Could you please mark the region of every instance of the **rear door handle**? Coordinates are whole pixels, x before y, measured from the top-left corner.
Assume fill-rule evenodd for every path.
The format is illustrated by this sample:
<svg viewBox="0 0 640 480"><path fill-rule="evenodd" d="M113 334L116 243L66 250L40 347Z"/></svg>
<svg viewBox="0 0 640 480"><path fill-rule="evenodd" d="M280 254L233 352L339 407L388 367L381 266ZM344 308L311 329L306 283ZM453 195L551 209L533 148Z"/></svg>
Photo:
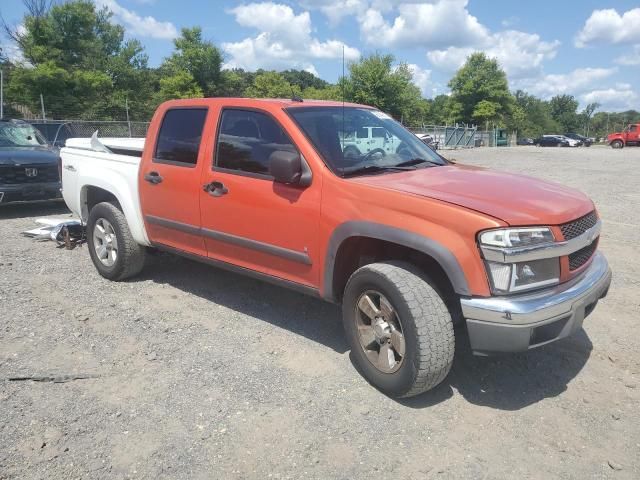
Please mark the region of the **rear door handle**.
<svg viewBox="0 0 640 480"><path fill-rule="evenodd" d="M209 194L215 197L219 197L228 193L228 189L224 185L224 184L218 181L213 181L209 183L204 185L203 186L203 190Z"/></svg>
<svg viewBox="0 0 640 480"><path fill-rule="evenodd" d="M159 174L158 172L153 171L144 175L144 180L152 184L157 184L162 183L163 179Z"/></svg>

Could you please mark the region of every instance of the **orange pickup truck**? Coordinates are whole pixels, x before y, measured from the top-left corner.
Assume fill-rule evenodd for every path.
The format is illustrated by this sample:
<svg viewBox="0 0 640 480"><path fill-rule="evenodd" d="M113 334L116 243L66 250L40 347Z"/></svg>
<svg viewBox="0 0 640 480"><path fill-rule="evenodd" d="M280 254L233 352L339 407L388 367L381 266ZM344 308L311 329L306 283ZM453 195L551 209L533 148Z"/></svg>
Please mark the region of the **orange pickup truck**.
<svg viewBox="0 0 640 480"><path fill-rule="evenodd" d="M412 396L433 388L447 376L454 358L454 324L462 324L456 335L468 334L473 351L479 355L523 351L561 339L580 329L583 321L609 289L611 273L605 258L597 249L601 223L592 201L578 191L537 179L452 163L438 154L386 114L368 106L330 102L218 98L171 101L161 105L153 117L146 139L70 139L61 151L64 201L86 223L90 255L100 275L118 281L140 273L148 248L159 249L275 283L342 305L344 328L357 366L369 382L390 396ZM394 149L363 145L357 153L345 147L361 128L379 128L382 142L393 139Z"/></svg>

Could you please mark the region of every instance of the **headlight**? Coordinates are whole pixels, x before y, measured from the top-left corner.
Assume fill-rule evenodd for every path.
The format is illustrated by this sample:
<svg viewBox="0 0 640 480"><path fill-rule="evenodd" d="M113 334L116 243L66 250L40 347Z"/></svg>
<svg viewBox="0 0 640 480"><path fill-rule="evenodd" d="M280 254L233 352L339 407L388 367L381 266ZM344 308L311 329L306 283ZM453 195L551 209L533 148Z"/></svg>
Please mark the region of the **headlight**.
<svg viewBox="0 0 640 480"><path fill-rule="evenodd" d="M527 262L508 264L492 262L486 262L488 272L491 282L493 292L497 294L506 294L558 284L560 276L559 258L552 258L548 259L538 260Z"/></svg>
<svg viewBox="0 0 640 480"><path fill-rule="evenodd" d="M555 241L551 230L547 227L534 227L532 228L518 228L491 230L482 233L479 238L481 245L507 248L514 247L532 246L544 243L550 243Z"/></svg>
<svg viewBox="0 0 640 480"><path fill-rule="evenodd" d="M506 263L488 260L488 254L497 251L539 246L545 244L549 244L555 241L552 231L547 227L530 227L526 228L510 228L493 230L482 232L479 236L480 247L485 247L485 262L487 271L491 284L492 291L496 294L505 294L523 291L558 284L560 277L560 267L559 258L548 258L515 263Z"/></svg>

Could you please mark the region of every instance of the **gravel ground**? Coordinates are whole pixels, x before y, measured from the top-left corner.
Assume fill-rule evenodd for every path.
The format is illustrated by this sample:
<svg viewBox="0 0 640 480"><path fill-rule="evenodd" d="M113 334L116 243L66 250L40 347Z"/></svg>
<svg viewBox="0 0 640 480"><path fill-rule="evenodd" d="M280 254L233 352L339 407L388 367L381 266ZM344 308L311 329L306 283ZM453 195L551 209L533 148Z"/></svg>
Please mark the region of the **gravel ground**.
<svg viewBox="0 0 640 480"><path fill-rule="evenodd" d="M595 201L605 222L601 245L615 272L611 290L576 336L525 354L494 358L473 358L461 331L457 331L457 351L452 372L440 387L424 395L400 402L389 399L370 387L355 371L344 340L337 307L286 290L170 256L155 256L141 277L129 282L112 283L97 276L85 247L67 251L20 236L39 216L68 216L62 203L6 206L0 209L0 479L51 478L142 478L146 479L203 478L315 478L319 479L404 478L640 478L640 339L638 334L640 247L640 148L615 151L607 148L545 149L524 147L509 149L483 149L446 153L457 160L559 181L587 192ZM20 376L50 376L58 381L9 381Z"/></svg>

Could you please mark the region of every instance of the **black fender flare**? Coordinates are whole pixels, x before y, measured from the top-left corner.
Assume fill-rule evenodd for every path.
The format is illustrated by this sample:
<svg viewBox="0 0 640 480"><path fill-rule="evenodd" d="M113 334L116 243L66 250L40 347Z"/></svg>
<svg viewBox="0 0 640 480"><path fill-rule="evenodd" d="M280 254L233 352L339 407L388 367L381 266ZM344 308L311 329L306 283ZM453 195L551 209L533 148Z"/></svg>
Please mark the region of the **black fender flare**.
<svg viewBox="0 0 640 480"><path fill-rule="evenodd" d="M386 225L363 221L349 221L338 226L330 237L325 258L323 282L323 298L335 302L338 296L333 287L333 281L336 257L340 247L345 240L352 237L364 237L387 241L410 248L428 255L436 261L446 274L456 293L463 296L471 296L465 275L459 262L450 250L440 243L422 235Z"/></svg>

